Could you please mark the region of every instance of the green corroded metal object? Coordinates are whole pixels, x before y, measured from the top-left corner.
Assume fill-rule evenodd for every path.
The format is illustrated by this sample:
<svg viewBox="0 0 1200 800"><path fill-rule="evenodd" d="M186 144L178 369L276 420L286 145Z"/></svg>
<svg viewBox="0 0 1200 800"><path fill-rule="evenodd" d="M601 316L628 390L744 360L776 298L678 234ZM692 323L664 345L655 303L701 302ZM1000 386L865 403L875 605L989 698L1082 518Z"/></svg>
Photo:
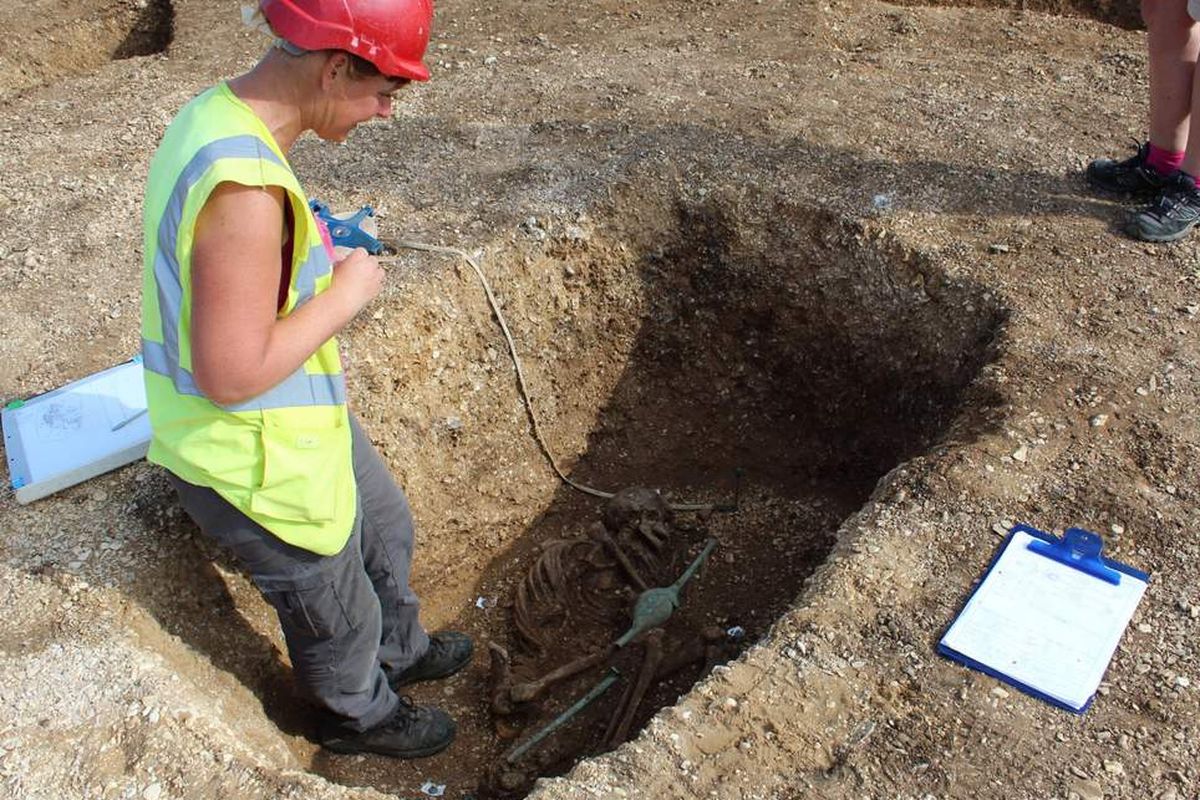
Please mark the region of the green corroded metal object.
<svg viewBox="0 0 1200 800"><path fill-rule="evenodd" d="M620 677L620 671L611 666L607 674L587 693L578 700L569 708L540 730L527 741L511 750L505 757L505 761L510 765L514 763L543 740L552 732L570 720L609 689Z"/></svg>
<svg viewBox="0 0 1200 800"><path fill-rule="evenodd" d="M623 647L645 631L658 626L667 621L678 606L680 591L705 561L717 544L716 540L710 538L702 551L677 580L671 586L649 589L641 593L635 605L633 615L633 623L630 629L617 640L616 645Z"/></svg>

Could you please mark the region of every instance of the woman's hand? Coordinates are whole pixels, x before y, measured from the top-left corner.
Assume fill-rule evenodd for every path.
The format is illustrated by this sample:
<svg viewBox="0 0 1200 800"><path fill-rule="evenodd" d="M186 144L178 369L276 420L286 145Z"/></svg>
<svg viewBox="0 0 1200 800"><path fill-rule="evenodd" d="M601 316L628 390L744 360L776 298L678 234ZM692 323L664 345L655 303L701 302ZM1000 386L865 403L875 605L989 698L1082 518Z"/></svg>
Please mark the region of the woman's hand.
<svg viewBox="0 0 1200 800"><path fill-rule="evenodd" d="M362 308L379 294L382 289L385 273L376 258L368 254L366 250L360 247L351 251L333 266L333 280L329 291L338 293L352 317L360 312Z"/></svg>

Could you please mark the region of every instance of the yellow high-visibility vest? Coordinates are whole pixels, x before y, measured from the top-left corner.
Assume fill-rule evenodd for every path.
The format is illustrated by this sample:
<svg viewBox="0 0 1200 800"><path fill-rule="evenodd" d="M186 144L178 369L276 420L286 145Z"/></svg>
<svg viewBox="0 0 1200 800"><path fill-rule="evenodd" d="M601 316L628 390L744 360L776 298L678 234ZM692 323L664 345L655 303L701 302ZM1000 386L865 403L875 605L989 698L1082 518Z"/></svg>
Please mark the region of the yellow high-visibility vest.
<svg viewBox="0 0 1200 800"><path fill-rule="evenodd" d="M283 153L260 118L223 83L192 100L169 126L152 161L144 210L144 261L142 315L142 352L150 422L153 432L148 457L190 483L210 487L241 511L285 542L325 556L339 552L350 536L357 505L344 377L335 339L331 338L280 384L246 402L228 406L212 403L197 387L191 369L191 262L195 220L212 192L221 182L285 188L294 223L290 287L281 318L330 286L333 261L304 194Z"/></svg>

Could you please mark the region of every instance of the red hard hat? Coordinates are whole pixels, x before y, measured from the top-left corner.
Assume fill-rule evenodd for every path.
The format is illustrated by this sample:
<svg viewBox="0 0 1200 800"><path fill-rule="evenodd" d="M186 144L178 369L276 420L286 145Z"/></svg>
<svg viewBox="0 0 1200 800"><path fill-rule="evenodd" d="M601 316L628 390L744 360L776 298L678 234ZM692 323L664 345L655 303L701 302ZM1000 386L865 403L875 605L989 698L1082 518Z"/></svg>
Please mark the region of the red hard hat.
<svg viewBox="0 0 1200 800"><path fill-rule="evenodd" d="M291 43L306 50L339 49L358 55L375 65L384 75L422 81L429 79L429 71L422 61L429 39L433 12L432 0L260 0L260 8L276 34Z"/></svg>

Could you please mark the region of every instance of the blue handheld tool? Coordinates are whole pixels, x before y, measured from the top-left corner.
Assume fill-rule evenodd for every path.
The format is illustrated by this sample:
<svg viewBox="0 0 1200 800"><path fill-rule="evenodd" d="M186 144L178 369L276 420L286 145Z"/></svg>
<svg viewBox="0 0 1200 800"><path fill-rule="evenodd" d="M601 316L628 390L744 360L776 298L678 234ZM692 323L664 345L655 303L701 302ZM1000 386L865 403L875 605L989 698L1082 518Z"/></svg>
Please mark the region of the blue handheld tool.
<svg viewBox="0 0 1200 800"><path fill-rule="evenodd" d="M310 200L310 208L317 217L326 223L334 246L353 248L363 247L370 255L383 255L387 249L386 245L371 233L364 229L364 221L375 216L375 210L369 205L362 207L359 211L349 215L341 216L334 215L329 207L316 200ZM369 223L373 228L373 223Z"/></svg>
<svg viewBox="0 0 1200 800"><path fill-rule="evenodd" d="M1055 542L1036 540L1028 543L1027 548L1039 554L1077 569L1114 585L1119 585L1121 580L1120 572L1106 565L1100 554L1104 543L1098 534L1080 528L1071 528L1066 530L1062 539Z"/></svg>

